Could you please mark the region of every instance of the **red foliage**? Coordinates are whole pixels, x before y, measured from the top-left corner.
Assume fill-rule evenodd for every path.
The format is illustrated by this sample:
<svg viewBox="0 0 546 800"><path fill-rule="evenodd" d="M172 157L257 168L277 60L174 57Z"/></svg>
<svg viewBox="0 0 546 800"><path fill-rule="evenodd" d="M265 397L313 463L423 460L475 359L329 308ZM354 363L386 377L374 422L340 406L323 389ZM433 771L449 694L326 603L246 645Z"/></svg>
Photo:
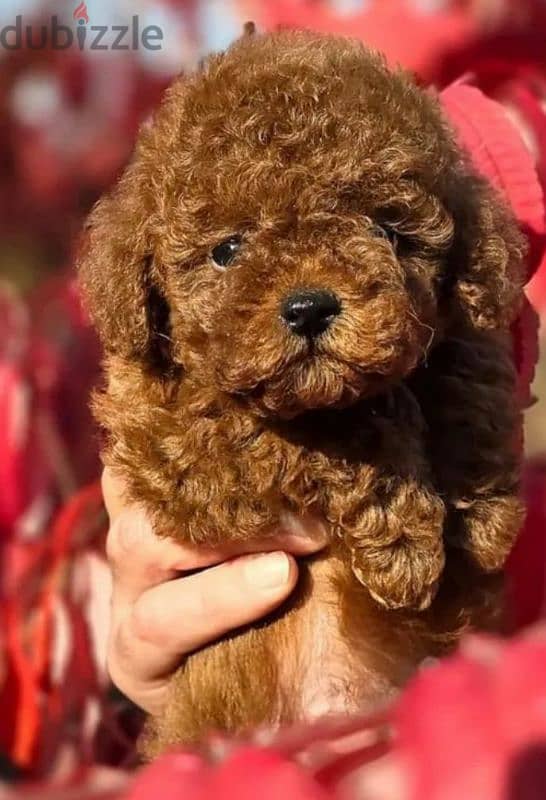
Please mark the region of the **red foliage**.
<svg viewBox="0 0 546 800"><path fill-rule="evenodd" d="M0 144L3 155L0 177L0 231L4 236L17 239L25 230L32 219L33 244L58 260L64 256L90 206L111 183L130 155L138 125L158 100L168 79L146 71L135 58L118 59L107 69L101 61L85 59L78 51L70 49L61 51L24 49L2 55L2 73L0 81ZM116 92L117 102L112 104L112 90Z"/></svg>
<svg viewBox="0 0 546 800"><path fill-rule="evenodd" d="M186 800L228 800L259 796L292 800L325 800L334 796L368 800L448 800L452 797L485 800L529 800L540 795L546 782L546 729L543 699L546 695L546 647L540 636L504 644L486 639L469 639L458 656L419 676L396 707L378 718L329 721L266 737L257 734L254 742L211 741L198 752L171 753L133 777L123 772L96 768L95 763L127 764L132 755L134 736L108 696L103 654L110 581L102 553L105 520L98 489L97 435L87 409L87 396L98 378L98 352L82 313L72 278L65 275L45 282L24 300L0 283L0 422L4 433L0 459L0 683L1 689L0 746L32 779L51 778L51 782L9 791L0 787L0 797L129 800L159 797ZM114 104L105 88L114 74L74 52L23 51L3 56L0 77L0 236L20 247L31 234L45 264L69 263L75 235L90 204L109 185L129 155L138 123L158 101L166 79L150 74L132 57L116 63ZM546 69L543 54L546 6L538 0L458 0L428 15L407 0L371 0L357 13L341 17L323 0L248 1L244 10L266 25L297 24L362 36L388 52L389 58L419 70L423 81L443 86L469 70L475 83L504 104L530 142L542 179L546 181ZM528 522L510 563L510 605L515 629L538 620L546 608L546 465L536 461L527 472ZM515 328L515 354L525 400L536 360L536 316L528 306ZM543 266L532 285L533 301L546 307L546 270ZM482 10L487 4L507 27L484 28ZM538 265L543 243L537 241L533 265ZM477 154L486 155L481 143L468 143ZM193 16L199 0L186 0ZM523 222L530 207L517 208ZM509 124L501 111L497 126Z"/></svg>
<svg viewBox="0 0 546 800"><path fill-rule="evenodd" d="M470 638L463 646L461 653L419 677L402 698L396 716L399 735L398 750L404 769L410 781L409 800L449 800L469 797L484 800L525 800L536 797L546 772L546 637L544 631L531 638L522 638L506 645L483 638ZM538 761L541 770L535 772Z"/></svg>
<svg viewBox="0 0 546 800"><path fill-rule="evenodd" d="M542 796L546 769L546 628L507 643L487 637L467 638L458 654L433 667L422 670L390 713L370 719L325 720L317 724L268 736L267 744L227 742L214 739L197 751L174 751L138 772L129 783L126 774L118 776L125 784L115 795L109 788L98 794L89 782L94 776L88 771L80 774L79 793L58 787L54 796L58 800L116 797L120 800L146 800L157 797L174 800L242 800L259 797L265 800L334 800L446 800L468 798L479 800L532 800ZM30 800L39 796L31 786L16 796Z"/></svg>
<svg viewBox="0 0 546 800"><path fill-rule="evenodd" d="M223 763L216 767L210 766L197 756L182 752L164 756L142 773L126 796L126 800L148 800L153 797L160 797L164 800L212 800L218 798L225 800L254 800L258 796L264 800L277 800L283 798L294 800L327 800L331 795L307 773L290 760L271 750L247 747L239 750Z"/></svg>
<svg viewBox="0 0 546 800"><path fill-rule="evenodd" d="M0 307L2 314L0 325L0 417L5 435L4 447L0 455L0 540L29 539L42 533L59 503L69 498L78 486L96 476L98 469L96 432L88 408L89 391L98 379L98 351L94 337L82 316L73 280L59 279L45 285L25 303L0 283Z"/></svg>

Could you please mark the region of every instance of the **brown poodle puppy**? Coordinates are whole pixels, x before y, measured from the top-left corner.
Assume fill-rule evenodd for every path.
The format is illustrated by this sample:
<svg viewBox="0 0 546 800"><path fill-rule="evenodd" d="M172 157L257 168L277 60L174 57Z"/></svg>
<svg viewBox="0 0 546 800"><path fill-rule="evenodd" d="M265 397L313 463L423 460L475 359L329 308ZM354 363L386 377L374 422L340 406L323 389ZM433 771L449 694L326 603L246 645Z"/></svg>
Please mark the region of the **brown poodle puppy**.
<svg viewBox="0 0 546 800"><path fill-rule="evenodd" d="M154 754L172 742L193 740L210 727L236 731L249 724L276 723L330 710L355 708L389 695L427 655L442 652L466 625L492 622L496 580L520 526L517 443L519 424L509 326L519 310L524 244L510 214L461 153L434 99L357 42L296 31L242 38L225 53L211 56L197 74L176 80L152 124L142 130L134 159L116 188L93 210L81 265L83 287L106 352L107 388L95 403L98 417L109 433L105 460L126 478L131 498L147 505L160 533L201 544L255 537L278 526L289 515L315 514L328 522L332 545L327 554L304 565L299 594L274 618L195 654L176 674L168 713L154 724L147 751Z"/></svg>

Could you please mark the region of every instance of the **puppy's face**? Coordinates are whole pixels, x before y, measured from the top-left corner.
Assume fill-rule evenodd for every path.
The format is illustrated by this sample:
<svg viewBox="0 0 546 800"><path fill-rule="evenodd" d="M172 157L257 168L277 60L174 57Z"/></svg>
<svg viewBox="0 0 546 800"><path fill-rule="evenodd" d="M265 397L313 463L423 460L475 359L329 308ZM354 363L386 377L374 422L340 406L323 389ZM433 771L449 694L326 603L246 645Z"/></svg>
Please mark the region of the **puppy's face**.
<svg viewBox="0 0 546 800"><path fill-rule="evenodd" d="M390 73L380 60L355 43L300 33L286 33L238 43L225 54L211 59L202 72L173 86L152 127L143 133L136 158L117 191L96 213L99 224L118 231L109 237L109 259L116 262L121 283L136 263L146 264L147 274L138 284L141 304L150 303L150 287L166 308L160 326L152 315L127 322L133 353L145 354L144 330L169 342L168 355L203 390L237 396L260 412L288 418L309 409L346 406L403 378L425 357L439 326L439 305L454 257L457 222L463 200L470 209L473 197L465 197L458 154L432 100L402 76ZM478 223L468 215L466 237L479 239ZM469 244L464 253L459 242L458 259L470 261ZM111 320L105 340L113 338ZM107 313L94 309L98 320ZM110 280L110 293L119 291Z"/></svg>
<svg viewBox="0 0 546 800"><path fill-rule="evenodd" d="M292 164L264 176L251 187L225 174L224 181L234 180L241 188L241 206L223 200L228 195L219 176L217 196L207 200L210 229L188 218L183 229L195 231L188 243L188 260L171 259L164 253L165 291L170 309L174 357L193 375L227 393L238 396L267 413L287 417L308 409L349 404L407 375L426 354L437 325L437 296L446 252L453 234L448 214L421 187L415 175L404 188L404 200L396 206L394 182L377 172L340 189L332 175L306 176L305 184L286 174L300 164L298 156ZM370 180L377 180L389 201L388 208L370 201ZM249 155L249 163L257 163L259 152ZM428 204L426 223L418 216ZM192 246L199 238L204 243L196 250Z"/></svg>

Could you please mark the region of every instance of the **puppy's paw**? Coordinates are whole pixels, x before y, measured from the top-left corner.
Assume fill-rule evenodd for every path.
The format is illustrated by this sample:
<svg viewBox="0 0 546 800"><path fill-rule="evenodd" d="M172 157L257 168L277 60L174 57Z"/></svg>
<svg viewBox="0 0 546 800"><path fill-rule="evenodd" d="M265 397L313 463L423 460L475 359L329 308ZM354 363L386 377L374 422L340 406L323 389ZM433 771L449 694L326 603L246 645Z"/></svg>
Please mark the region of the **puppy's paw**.
<svg viewBox="0 0 546 800"><path fill-rule="evenodd" d="M440 539L435 546L425 551L406 538L394 544L380 548L369 548L352 553L352 568L356 577L368 590L373 599L380 605L391 610L407 608L422 611L429 607L436 594L440 577L445 563L444 548Z"/></svg>
<svg viewBox="0 0 546 800"><path fill-rule="evenodd" d="M468 551L478 566L487 572L495 572L502 569L510 553L524 522L525 508L520 498L513 495L474 500L462 506L462 547Z"/></svg>
<svg viewBox="0 0 546 800"><path fill-rule="evenodd" d="M409 608L424 611L431 603L436 593L445 562L443 535L445 508L442 502L437 496L414 484L403 484L390 494L386 503L370 505L362 514L357 527L351 532L345 532L344 539L351 552L351 563L354 574L380 605L389 609Z"/></svg>

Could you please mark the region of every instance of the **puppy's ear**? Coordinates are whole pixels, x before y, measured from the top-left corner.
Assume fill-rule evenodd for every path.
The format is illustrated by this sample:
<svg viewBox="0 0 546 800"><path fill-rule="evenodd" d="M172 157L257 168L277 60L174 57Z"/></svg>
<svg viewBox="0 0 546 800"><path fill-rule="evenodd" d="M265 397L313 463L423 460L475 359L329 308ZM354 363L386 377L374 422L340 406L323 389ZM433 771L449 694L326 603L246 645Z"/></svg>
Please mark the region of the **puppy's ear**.
<svg viewBox="0 0 546 800"><path fill-rule="evenodd" d="M451 258L450 275L451 290L457 314L463 316L472 326L483 330L492 329L506 329L517 316L522 298L526 244L514 218L502 199L486 181L473 175L466 175L458 188L454 199L456 228L456 239Z"/></svg>
<svg viewBox="0 0 546 800"><path fill-rule="evenodd" d="M167 324L164 304L152 281L152 250L148 232L149 210L146 205L147 188L136 157L114 189L99 202L90 215L83 238L78 265L84 302L97 329L105 352L133 359L151 362L158 354L158 337L164 334L158 328Z"/></svg>

